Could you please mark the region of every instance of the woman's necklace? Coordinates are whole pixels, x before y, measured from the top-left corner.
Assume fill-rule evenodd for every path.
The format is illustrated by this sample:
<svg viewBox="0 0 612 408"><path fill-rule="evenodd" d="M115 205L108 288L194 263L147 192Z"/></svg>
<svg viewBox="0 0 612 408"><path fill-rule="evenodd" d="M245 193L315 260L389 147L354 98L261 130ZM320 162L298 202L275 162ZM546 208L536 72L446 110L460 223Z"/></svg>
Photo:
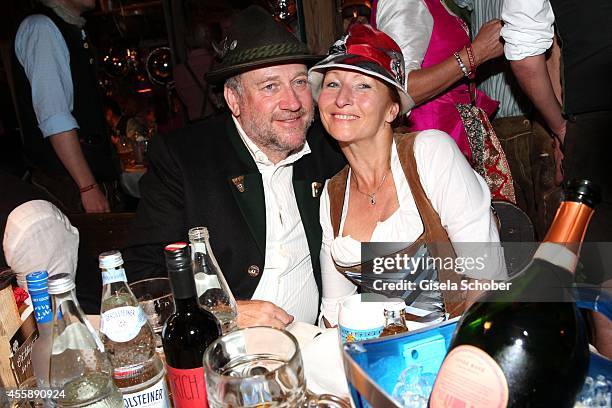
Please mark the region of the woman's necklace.
<svg viewBox="0 0 612 408"><path fill-rule="evenodd" d="M355 187L359 193L360 193L370 198L370 203L373 207L376 203L376 195L384 183L389 172L390 168L391 167L389 167L383 176L381 181L380 183L372 193L370 193L364 192L360 190L357 184L357 181L353 171L351 171L351 176L353 179L355 183Z"/></svg>

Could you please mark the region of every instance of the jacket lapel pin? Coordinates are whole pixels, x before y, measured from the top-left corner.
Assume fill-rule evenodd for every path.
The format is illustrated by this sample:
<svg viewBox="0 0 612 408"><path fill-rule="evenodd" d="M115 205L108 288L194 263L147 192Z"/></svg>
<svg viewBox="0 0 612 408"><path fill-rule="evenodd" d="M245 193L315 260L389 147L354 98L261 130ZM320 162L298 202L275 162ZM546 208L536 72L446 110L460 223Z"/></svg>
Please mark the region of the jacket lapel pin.
<svg viewBox="0 0 612 408"><path fill-rule="evenodd" d="M242 175L231 179L233 180L232 181L235 186L240 193L242 193L245 191L244 180L244 175Z"/></svg>
<svg viewBox="0 0 612 408"><path fill-rule="evenodd" d="M320 196L323 184L319 182L312 182L311 187L312 192L312 196L313 198L317 198Z"/></svg>

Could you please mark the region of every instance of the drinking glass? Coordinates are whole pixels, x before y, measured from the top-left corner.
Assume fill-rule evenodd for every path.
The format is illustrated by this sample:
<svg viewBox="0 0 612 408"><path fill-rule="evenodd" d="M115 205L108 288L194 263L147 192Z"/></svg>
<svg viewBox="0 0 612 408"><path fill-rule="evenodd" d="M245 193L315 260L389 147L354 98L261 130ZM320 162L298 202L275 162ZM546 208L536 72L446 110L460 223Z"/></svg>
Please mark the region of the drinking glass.
<svg viewBox="0 0 612 408"><path fill-rule="evenodd" d="M132 142L133 148L133 153L136 166L137 165L143 165L145 162L145 156L147 151L148 143L147 139L139 135L138 138Z"/></svg>
<svg viewBox="0 0 612 408"><path fill-rule="evenodd" d="M133 150L132 146L130 142L126 137L121 137L117 146L117 151L120 161L124 168L129 167L132 163L134 159L133 154Z"/></svg>
<svg viewBox="0 0 612 408"><path fill-rule="evenodd" d="M174 304L169 279L160 277L147 279L131 283L129 286L145 313L149 322L154 330L156 341L156 351L163 356L163 349L161 339L161 331L167 319L174 311Z"/></svg>
<svg viewBox="0 0 612 408"><path fill-rule="evenodd" d="M214 341L205 351L203 361L207 390L208 403L211 408L258 407L264 406L268 408L313 407L346 408L350 407L349 403L332 395L313 395L307 391L302 360L297 340L288 332L269 327L252 327L231 332Z"/></svg>

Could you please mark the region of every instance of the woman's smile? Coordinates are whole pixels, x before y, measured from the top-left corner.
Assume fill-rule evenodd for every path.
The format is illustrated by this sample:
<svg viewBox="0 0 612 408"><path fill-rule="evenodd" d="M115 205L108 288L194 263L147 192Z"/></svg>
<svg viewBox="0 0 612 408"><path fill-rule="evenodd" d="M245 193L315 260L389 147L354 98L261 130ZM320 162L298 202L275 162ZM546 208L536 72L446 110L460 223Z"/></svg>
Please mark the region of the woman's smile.
<svg viewBox="0 0 612 408"><path fill-rule="evenodd" d="M355 115L349 114L341 114L335 113L331 115L333 116L332 117L337 120L348 121L352 121L358 119L359 117Z"/></svg>

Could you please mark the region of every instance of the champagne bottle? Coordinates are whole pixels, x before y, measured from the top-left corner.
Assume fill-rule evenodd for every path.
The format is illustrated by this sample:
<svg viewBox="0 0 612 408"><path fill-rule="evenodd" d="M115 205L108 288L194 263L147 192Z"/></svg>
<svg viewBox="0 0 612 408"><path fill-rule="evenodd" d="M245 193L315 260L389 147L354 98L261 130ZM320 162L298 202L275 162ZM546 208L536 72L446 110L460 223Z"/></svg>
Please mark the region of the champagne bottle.
<svg viewBox="0 0 612 408"><path fill-rule="evenodd" d="M572 407L576 396L584 382L588 367L589 353L585 329L581 317L570 296L570 292L581 244L595 205L599 200L599 189L587 180L574 180L567 185L565 195L548 233L529 264L511 283L508 291L486 292L464 314L455 332L447 354L438 374L430 399L431 408L462 406L495 408L500 407Z"/></svg>
<svg viewBox="0 0 612 408"><path fill-rule="evenodd" d="M121 253L115 250L100 254L99 259L103 284L100 321L100 336L113 366L113 380L122 393L125 407L167 408L169 405L165 379L165 370L161 359L155 350L156 343L154 332L137 300L128 286Z"/></svg>
<svg viewBox="0 0 612 408"><path fill-rule="evenodd" d="M221 327L217 319L208 311L199 307L193 275L191 258L188 244L184 243L169 244L165 249L166 262L175 304L175 311L167 320L162 331L162 341L166 362L167 373L175 408L207 407L207 403L203 365L203 354L208 345L221 335Z"/></svg>
<svg viewBox="0 0 612 408"><path fill-rule="evenodd" d="M194 277L196 285L196 289L200 306L211 312L220 321L224 334L236 329L237 307L234 297L213 254L209 240L209 233L207 227L197 227L189 229L189 238L192 252Z"/></svg>

